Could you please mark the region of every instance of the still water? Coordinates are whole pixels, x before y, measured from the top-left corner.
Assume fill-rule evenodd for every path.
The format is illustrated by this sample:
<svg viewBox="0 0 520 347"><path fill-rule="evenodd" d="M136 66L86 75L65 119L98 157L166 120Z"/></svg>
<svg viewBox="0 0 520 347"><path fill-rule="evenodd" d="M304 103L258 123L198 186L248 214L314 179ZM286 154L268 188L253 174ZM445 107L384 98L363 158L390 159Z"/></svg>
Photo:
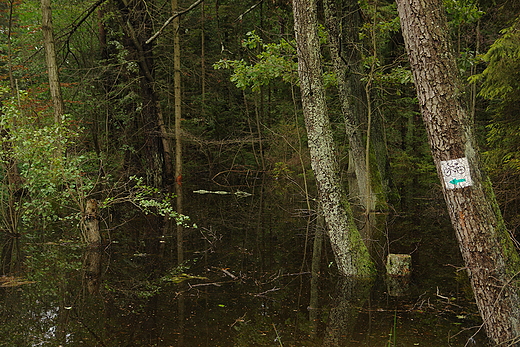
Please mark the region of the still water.
<svg viewBox="0 0 520 347"><path fill-rule="evenodd" d="M20 259L16 273L0 278L0 346L13 347L38 346L353 346L484 346L483 337L479 331L480 321L463 273L457 270L461 263L451 230L426 218L413 222L391 218L387 247L391 252L412 253L414 272L407 290L399 296L391 296L383 276L373 283L348 282L337 276L329 247L325 240L319 260L319 275L312 281L311 267L316 221L301 195L281 194L264 187L253 187L248 191L253 195L242 198L232 195L200 195L187 193L185 211L199 227L184 230L184 264L178 266L175 229L165 228L163 221L149 216L138 216L126 211L116 213L104 232L105 245L99 249L87 249L81 245L75 231L60 232L53 236L35 238L23 237L16 241Z"/></svg>

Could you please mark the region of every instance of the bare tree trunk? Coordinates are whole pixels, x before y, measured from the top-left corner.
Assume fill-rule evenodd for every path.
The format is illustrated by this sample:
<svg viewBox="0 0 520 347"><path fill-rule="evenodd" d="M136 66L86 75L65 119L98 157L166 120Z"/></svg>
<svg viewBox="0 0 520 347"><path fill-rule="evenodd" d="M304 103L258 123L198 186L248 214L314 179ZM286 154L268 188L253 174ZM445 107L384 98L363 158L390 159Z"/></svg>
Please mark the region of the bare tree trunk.
<svg viewBox="0 0 520 347"><path fill-rule="evenodd" d="M94 199L90 199L86 201L85 210L83 216L83 221L85 233L85 238L86 242L90 245L99 245L101 242L101 237L99 225L99 214L97 201Z"/></svg>
<svg viewBox="0 0 520 347"><path fill-rule="evenodd" d="M320 201L328 229L329 236L340 274L347 276L370 277L373 273L374 268L367 249L354 222L351 208L338 175L339 167L336 158L330 124L327 113L320 56L320 50L317 27L316 4L315 0L293 0L294 22L298 54L298 71L301 85L303 112L305 117L312 166L320 195Z"/></svg>
<svg viewBox="0 0 520 347"><path fill-rule="evenodd" d="M176 187L175 191L176 195L176 207L177 213L182 214L183 212L182 170L182 131L181 124L182 120L181 97L181 82L180 37L179 32L180 20L178 16L173 20L174 40L174 102L175 124L175 167ZM183 226L180 223L177 227L177 251L178 263L181 264L184 260L183 234L184 230ZM172 12L174 13L178 11L178 0L172 0Z"/></svg>
<svg viewBox="0 0 520 347"><path fill-rule="evenodd" d="M55 48L55 44L53 32L51 0L41 0L42 20L42 31L44 39L44 44L47 67L48 71L49 85L52 100L54 109L54 118L55 124L60 124L64 112L64 108L59 79L59 75Z"/></svg>
<svg viewBox="0 0 520 347"><path fill-rule="evenodd" d="M419 104L427 130L432 153L441 182L449 213L470 278L476 301L488 335L495 344L511 346L520 344L520 299L515 278L520 270L520 259L504 224L488 178L484 177L478 157L471 123L465 108L456 65L449 43L447 24L441 0L397 0L403 35L408 53L416 86Z"/></svg>

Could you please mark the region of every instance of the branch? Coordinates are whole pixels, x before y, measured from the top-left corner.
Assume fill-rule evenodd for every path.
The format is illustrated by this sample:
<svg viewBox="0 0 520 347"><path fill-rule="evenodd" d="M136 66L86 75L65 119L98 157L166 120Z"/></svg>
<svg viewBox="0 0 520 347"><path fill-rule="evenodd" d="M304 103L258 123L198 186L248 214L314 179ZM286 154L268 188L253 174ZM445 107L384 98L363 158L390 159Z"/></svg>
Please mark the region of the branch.
<svg viewBox="0 0 520 347"><path fill-rule="evenodd" d="M237 21L242 21L244 15L248 14L250 12L263 2L265 0L260 0L259 2L250 7L250 8L240 15L238 17L236 20Z"/></svg>
<svg viewBox="0 0 520 347"><path fill-rule="evenodd" d="M72 28L66 32L59 35L55 37L55 42L67 36L66 41L69 41L72 35L80 26L94 11L94 10L108 0L99 0L89 8L83 12L85 14L81 17L76 18L70 25L66 26ZM43 50L43 46L39 48L34 53L24 60L24 64L29 61L36 55Z"/></svg>
<svg viewBox="0 0 520 347"><path fill-rule="evenodd" d="M173 19L177 18L177 17L190 11L204 1L205 0L196 0L190 7L183 11L177 12L169 18L157 32L144 43L149 44L154 40L161 34L165 27L169 25Z"/></svg>
<svg viewBox="0 0 520 347"><path fill-rule="evenodd" d="M62 34L56 38L57 40L62 38L63 37L67 36L67 40L69 40L71 35L76 31L79 27L95 10L107 0L99 0L95 3L89 8L83 12L83 16L80 18L76 18L69 26L72 28L67 32L63 34Z"/></svg>

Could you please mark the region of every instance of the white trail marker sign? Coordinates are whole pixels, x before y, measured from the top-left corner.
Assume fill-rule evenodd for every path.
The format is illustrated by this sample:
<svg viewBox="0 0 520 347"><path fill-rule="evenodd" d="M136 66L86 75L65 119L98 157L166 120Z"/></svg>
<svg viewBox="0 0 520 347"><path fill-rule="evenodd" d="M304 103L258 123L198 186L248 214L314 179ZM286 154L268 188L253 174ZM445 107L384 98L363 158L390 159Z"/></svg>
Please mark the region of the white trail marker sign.
<svg viewBox="0 0 520 347"><path fill-rule="evenodd" d="M455 189L468 187L474 185L471 178L470 171L468 161L466 157L455 159L440 162L444 182L447 189Z"/></svg>

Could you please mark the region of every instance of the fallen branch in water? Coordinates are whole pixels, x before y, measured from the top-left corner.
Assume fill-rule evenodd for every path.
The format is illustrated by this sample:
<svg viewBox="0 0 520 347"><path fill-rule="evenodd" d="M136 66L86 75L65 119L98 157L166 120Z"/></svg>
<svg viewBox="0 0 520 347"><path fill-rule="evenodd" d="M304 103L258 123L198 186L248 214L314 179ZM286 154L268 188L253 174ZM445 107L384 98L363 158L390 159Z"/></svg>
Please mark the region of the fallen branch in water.
<svg viewBox="0 0 520 347"><path fill-rule="evenodd" d="M273 288L260 293L255 294L249 293L255 297L265 296L265 294L268 294L266 293L277 291L281 289L282 288L277 288L275 287Z"/></svg>

